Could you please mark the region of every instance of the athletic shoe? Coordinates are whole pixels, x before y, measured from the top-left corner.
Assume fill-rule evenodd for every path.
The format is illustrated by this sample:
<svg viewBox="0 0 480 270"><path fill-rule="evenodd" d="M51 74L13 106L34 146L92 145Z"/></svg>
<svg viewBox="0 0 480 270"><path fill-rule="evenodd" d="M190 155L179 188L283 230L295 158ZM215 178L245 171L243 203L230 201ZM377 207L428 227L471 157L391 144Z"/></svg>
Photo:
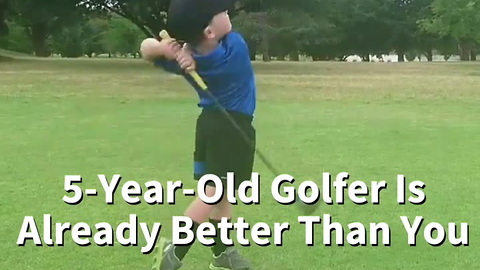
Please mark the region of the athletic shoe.
<svg viewBox="0 0 480 270"><path fill-rule="evenodd" d="M217 257L214 256L213 260L210 265L210 270L251 270L252 268L249 261L243 258L237 250L232 247L228 248L221 254Z"/></svg>
<svg viewBox="0 0 480 270"><path fill-rule="evenodd" d="M156 247L156 254L154 258L153 266L152 266L151 270L177 270L182 267L182 263L175 254L174 246L171 241L162 238L159 243Z"/></svg>

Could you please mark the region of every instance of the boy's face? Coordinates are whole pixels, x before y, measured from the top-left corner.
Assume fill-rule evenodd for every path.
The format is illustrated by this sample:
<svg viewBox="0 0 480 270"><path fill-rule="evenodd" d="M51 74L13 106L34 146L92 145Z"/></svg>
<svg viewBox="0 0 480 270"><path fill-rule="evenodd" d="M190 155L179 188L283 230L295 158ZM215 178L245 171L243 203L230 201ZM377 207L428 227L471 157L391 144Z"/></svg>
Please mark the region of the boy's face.
<svg viewBox="0 0 480 270"><path fill-rule="evenodd" d="M225 11L223 12L218 14L214 17L213 18L208 28L207 29L206 34L207 38L212 39L220 40L232 30L232 26L228 12L229 11Z"/></svg>

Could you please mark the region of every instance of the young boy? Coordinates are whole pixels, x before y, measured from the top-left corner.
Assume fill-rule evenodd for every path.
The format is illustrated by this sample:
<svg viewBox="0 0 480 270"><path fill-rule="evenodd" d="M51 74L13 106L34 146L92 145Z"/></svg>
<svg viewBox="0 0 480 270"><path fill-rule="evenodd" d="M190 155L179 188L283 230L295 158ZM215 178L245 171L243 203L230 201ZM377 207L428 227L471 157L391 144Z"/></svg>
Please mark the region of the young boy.
<svg viewBox="0 0 480 270"><path fill-rule="evenodd" d="M144 42L141 47L141 53L145 59L172 73L182 75L190 82L197 92L200 99L198 106L203 109L197 120L194 156L194 179L199 180L204 174L213 174L222 179L224 188L227 184L227 172L233 172L235 176L235 188L237 189L241 182L250 179L253 169L255 149L245 141L241 134L228 119L204 90L200 89L186 71L195 69L208 86L209 90L250 138L255 147L255 130L252 124L256 103L256 90L254 74L250 60L249 50L241 35L233 31L228 12L233 6L236 0L173 0L169 9L167 26L167 30L174 40L165 40L153 42ZM230 221L232 217L232 206L225 197L216 205L206 204L197 197L183 213L194 221L193 232L202 222L210 222L216 226L224 217ZM217 235L214 239L216 244L212 248L213 258L209 268L213 270L244 270L251 269L249 262L243 258L235 248L226 246L222 242L217 228ZM154 264L152 270L173 270L180 269L184 258L191 246L174 246L170 241L162 239L159 247L159 258ZM215 194L215 186L209 185L206 190L208 196ZM189 45L181 47L177 41L184 42Z"/></svg>

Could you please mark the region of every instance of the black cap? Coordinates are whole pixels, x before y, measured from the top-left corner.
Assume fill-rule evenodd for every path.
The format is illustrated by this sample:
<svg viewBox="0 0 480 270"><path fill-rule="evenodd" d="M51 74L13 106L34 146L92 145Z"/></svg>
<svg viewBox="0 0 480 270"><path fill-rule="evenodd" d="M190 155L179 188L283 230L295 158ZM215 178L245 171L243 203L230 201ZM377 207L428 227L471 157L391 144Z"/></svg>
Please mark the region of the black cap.
<svg viewBox="0 0 480 270"><path fill-rule="evenodd" d="M167 17L167 26L166 28L172 38L189 43L196 42L201 38L204 30L209 24L213 18L213 17L222 12L229 10L233 8L237 0L172 0L169 9Z"/></svg>

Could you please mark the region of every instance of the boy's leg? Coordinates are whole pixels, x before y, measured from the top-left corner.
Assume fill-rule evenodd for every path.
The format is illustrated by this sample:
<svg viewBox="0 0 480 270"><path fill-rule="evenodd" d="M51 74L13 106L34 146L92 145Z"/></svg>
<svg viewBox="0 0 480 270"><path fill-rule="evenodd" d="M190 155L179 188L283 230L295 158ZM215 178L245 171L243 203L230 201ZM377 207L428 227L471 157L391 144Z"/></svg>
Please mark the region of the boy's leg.
<svg viewBox="0 0 480 270"><path fill-rule="evenodd" d="M195 235L196 231L199 225L209 220L212 212L216 209L217 205L211 205L204 203L201 199L197 197L190 205L185 212L183 216L189 217L193 222L193 231ZM179 246L175 246L175 254L179 260L183 260L193 244L193 243L189 245ZM211 197L215 195L216 189L213 187L208 186L206 189L206 196Z"/></svg>
<svg viewBox="0 0 480 270"><path fill-rule="evenodd" d="M171 244L171 241L161 238L159 248L161 248L157 253L157 257L151 270L176 270L181 268L182 264L181 262L188 252L193 244L181 246L175 246ZM206 156L208 136L207 135L208 128L205 116L202 113L197 120L195 138L194 163L194 179L199 180L203 175L207 173L206 168ZM199 198L197 197L189 206L183 214L193 220L193 228L194 234L200 224L208 220L211 213L215 206L206 204ZM215 188L207 185L206 190L206 196L212 196L215 194Z"/></svg>
<svg viewBox="0 0 480 270"><path fill-rule="evenodd" d="M253 168L255 149L250 146L245 140L241 134L229 121L226 117L219 113L215 118L216 125L211 134L212 139L207 151L208 171L220 177L226 186L227 173L233 172L235 176L235 188L237 190L242 181L250 180ZM214 258L209 269L236 270L251 269L249 262L241 257L236 249L229 247L222 243L219 230L217 228L217 237L214 238L216 244L211 248L214 254ZM210 218L210 222L214 224L221 222L222 218L232 219L232 206L225 197L214 209ZM247 133L255 145L255 130L252 125L251 121L251 117L237 114L232 115L241 128Z"/></svg>
<svg viewBox="0 0 480 270"><path fill-rule="evenodd" d="M212 212L210 216L209 222L213 224L217 229L219 224L223 218L226 218L229 223L232 219L232 204L224 197L220 203L216 205ZM217 230L217 234L214 238L216 244L212 246L212 251L214 256L218 256L225 252L228 246L222 242L220 232L221 231ZM230 238L230 233L226 233L229 240Z"/></svg>
<svg viewBox="0 0 480 270"><path fill-rule="evenodd" d="M235 185L237 189L241 182L250 179L254 161L254 150L244 140L238 132L226 118L219 113L208 113L201 115L197 121L195 149L195 179L199 180L203 174L214 174L225 179L228 172L234 172L236 180ZM197 198L186 211L185 215L193 220L195 227L209 219L213 223L220 222L223 217L232 219L232 206L225 198L218 205L209 205ZM251 270L249 262L242 258L238 252L232 248L228 249L222 242L217 229L216 245L213 247L214 259L210 266L211 269L234 270ZM162 259L161 266L152 268L152 270L178 270L181 266L181 260L185 257L191 246L174 246L167 242L165 250L161 250L159 255ZM241 117L237 119L239 123L255 142L255 131L251 125L251 119ZM207 187L207 195L212 196L216 190L212 187Z"/></svg>
<svg viewBox="0 0 480 270"><path fill-rule="evenodd" d="M182 266L182 261L185 257L194 243L186 245L173 245L170 240L162 238L159 243L157 253L152 270L179 270ZM211 213L215 206L206 204L200 199L196 198L186 210L184 215L193 220L193 227L194 237L196 237L196 230L200 224L208 220ZM215 193L215 188L207 187L206 192L206 196L213 196Z"/></svg>

